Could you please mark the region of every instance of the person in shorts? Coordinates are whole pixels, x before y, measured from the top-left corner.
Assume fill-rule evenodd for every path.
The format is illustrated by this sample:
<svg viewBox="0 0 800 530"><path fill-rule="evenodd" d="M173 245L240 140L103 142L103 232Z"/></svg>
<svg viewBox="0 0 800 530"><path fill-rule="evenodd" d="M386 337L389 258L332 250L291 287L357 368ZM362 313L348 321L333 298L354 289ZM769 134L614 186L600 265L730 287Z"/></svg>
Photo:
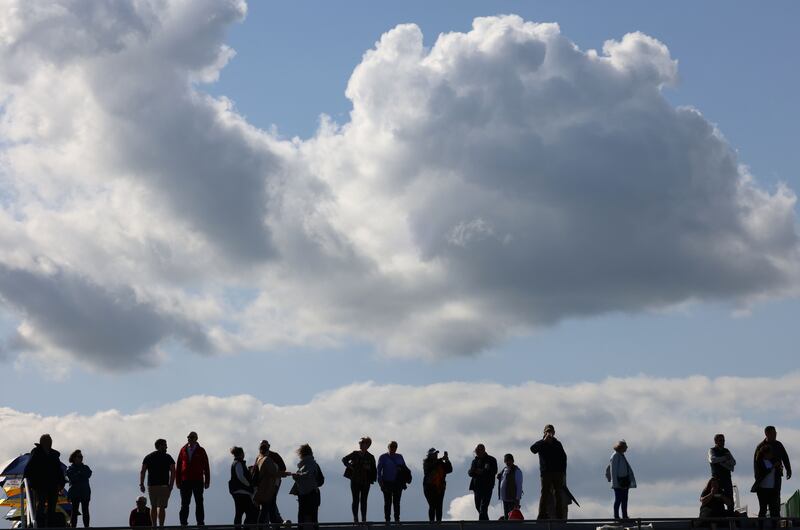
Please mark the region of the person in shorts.
<svg viewBox="0 0 800 530"><path fill-rule="evenodd" d="M144 479L147 472L147 490L150 498L152 523L154 527L157 521L159 527L164 527L165 517L165 512L171 492L174 486L176 468L174 459L167 452L167 441L159 438L155 443L155 450L144 458L140 474L140 491L145 493Z"/></svg>

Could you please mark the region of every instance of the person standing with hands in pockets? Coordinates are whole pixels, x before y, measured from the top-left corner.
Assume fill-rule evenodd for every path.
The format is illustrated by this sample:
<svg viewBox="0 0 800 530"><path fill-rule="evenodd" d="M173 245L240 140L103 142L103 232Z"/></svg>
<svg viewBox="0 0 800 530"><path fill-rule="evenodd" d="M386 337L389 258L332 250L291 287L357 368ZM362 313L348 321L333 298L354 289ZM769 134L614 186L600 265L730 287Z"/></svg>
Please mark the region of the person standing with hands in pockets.
<svg viewBox="0 0 800 530"><path fill-rule="evenodd" d="M606 478L610 482L615 495L615 499L613 507L615 520L620 520L620 507L622 511L622 519L627 521L628 517L627 509L629 489L636 488L636 483L633 471L625 456L628 447L625 440L620 440L614 447L614 452L610 460L610 463L606 470Z"/></svg>
<svg viewBox="0 0 800 530"><path fill-rule="evenodd" d="M210 470L208 458L205 449L198 444L198 434L192 430L187 436L187 444L181 448L176 465L176 483L180 491L181 499L181 506L179 517L181 526L187 526L191 499L194 495L195 505L196 525L204 526L204 513L203 490L210 487Z"/></svg>
<svg viewBox="0 0 800 530"><path fill-rule="evenodd" d="M476 447L474 451L475 457L472 462L468 474L471 479L469 489L473 491L475 506L479 514L479 520L489 520L488 511L494 487L495 476L498 472L498 466L496 458L487 453L484 444L480 443Z"/></svg>

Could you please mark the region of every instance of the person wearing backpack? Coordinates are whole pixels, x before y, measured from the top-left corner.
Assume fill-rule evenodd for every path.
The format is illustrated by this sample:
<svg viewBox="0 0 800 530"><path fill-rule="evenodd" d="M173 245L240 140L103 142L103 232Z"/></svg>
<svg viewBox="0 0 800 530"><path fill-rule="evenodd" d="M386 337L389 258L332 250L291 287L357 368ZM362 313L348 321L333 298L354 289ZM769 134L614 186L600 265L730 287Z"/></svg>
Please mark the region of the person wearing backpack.
<svg viewBox="0 0 800 530"><path fill-rule="evenodd" d="M295 482L290 492L298 497L298 514L297 521L299 528L311 528L318 529L318 513L321 502L320 488L324 483L325 478L319 466L314 459L312 448L307 444L303 444L298 448L297 453L299 459L297 471L290 473Z"/></svg>
<svg viewBox="0 0 800 530"><path fill-rule="evenodd" d="M241 528L242 518L244 515L244 525L254 524L257 517L257 510L253 502L254 489L254 481L245 461L244 451L241 447L235 446L229 450L234 459L231 468L229 483L229 491L233 499L235 509L234 524L236 528Z"/></svg>
<svg viewBox="0 0 800 530"><path fill-rule="evenodd" d="M396 441L391 441L388 445L388 452L380 456L377 467L377 475L378 481L384 496L384 511L385 521L389 524L392 507L394 511L394 518L395 522L400 522L400 503L402 492L411 481L411 475L402 455L396 452L398 445Z"/></svg>
<svg viewBox="0 0 800 530"><path fill-rule="evenodd" d="M628 517L627 509L629 489L636 488L636 483L633 471L624 454L627 450L628 446L625 440L620 440L614 447L614 452L611 457L610 462L606 469L606 477L614 491L615 499L613 507L615 520L620 520L620 507L622 511L622 519L627 521Z"/></svg>
<svg viewBox="0 0 800 530"><path fill-rule="evenodd" d="M447 451L444 452L442 459L438 458L439 452L434 448L430 448L426 457L423 461L423 470L424 474L423 483L423 491L429 507L428 512L429 522L442 522L443 503L446 487L446 475L453 471L452 463L450 463Z"/></svg>
<svg viewBox="0 0 800 530"><path fill-rule="evenodd" d="M368 450L372 442L370 437L362 437L359 441L359 450L353 452L342 458L345 469L344 476L349 479L352 497L352 511L354 523L358 523L358 512L360 508L362 522L366 523L367 501L370 487L377 479L377 471L375 458Z"/></svg>

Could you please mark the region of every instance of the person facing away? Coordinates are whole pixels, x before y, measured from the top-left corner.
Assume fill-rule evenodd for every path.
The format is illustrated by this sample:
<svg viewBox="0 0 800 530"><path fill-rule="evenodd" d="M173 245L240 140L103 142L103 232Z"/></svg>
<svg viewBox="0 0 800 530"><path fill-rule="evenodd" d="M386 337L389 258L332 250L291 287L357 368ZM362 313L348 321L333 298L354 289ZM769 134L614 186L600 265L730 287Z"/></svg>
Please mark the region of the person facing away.
<svg viewBox="0 0 800 530"><path fill-rule="evenodd" d="M542 439L534 443L530 448L531 452L539 456L541 486L541 495L539 505L538 519L548 519L548 508L551 504L556 507L552 518L565 520L567 515L565 498L563 491L566 485L567 456L560 441L555 436L555 430L553 425L549 424L544 427Z"/></svg>
<svg viewBox="0 0 800 530"><path fill-rule="evenodd" d="M453 468L446 450L444 451L442 459L438 457L439 452L434 448L430 448L427 453L426 457L423 461L423 489L424 495L428 503L428 516L430 522L442 522L443 503L446 487L446 475L453 472Z"/></svg>
<svg viewBox="0 0 800 530"><path fill-rule="evenodd" d="M233 499L235 511L234 520L234 524L237 528L241 527L243 515L245 525L255 524L257 516L256 508L253 502L253 498L255 487L251 473L246 464L244 451L241 447L235 446L230 449L230 452L233 457L229 482L229 491Z"/></svg>
<svg viewBox="0 0 800 530"><path fill-rule="evenodd" d="M768 426L764 429L765 437L758 445L754 453L754 475L756 482L752 489L764 489L765 501L768 502L771 517L779 517L781 481L785 471L787 481L792 477L791 465L785 448L781 442L777 440L777 432L775 426ZM769 447L769 454L770 468L764 461L765 447ZM760 481L766 480L770 487L761 486L757 487L760 475L764 475ZM766 470L775 470L770 473ZM770 477L775 477L773 482Z"/></svg>
<svg viewBox="0 0 800 530"><path fill-rule="evenodd" d="M165 439L159 439L154 442L155 450L144 458L140 472L140 492L145 493L144 479L147 473L147 491L150 499L151 509L151 520L153 526L164 527L166 509L168 505L168 501L175 483L176 467L174 459L167 452L167 443Z"/></svg>
<svg viewBox="0 0 800 530"><path fill-rule="evenodd" d="M763 445L756 456L756 462L755 481L750 491L757 494L759 505L758 517L766 517L768 510L771 517L780 517L780 491L778 483L779 477L778 471L781 465L781 461L776 459L772 448L769 444Z"/></svg>
<svg viewBox="0 0 800 530"><path fill-rule="evenodd" d="M259 446L259 452L255 462L255 474L257 478L256 491L253 499L258 508L258 522L260 525L270 522L270 518L274 514L274 510L273 506L276 501L277 489L281 478L284 474L275 462L270 456L270 443L266 440L262 440Z"/></svg>
<svg viewBox="0 0 800 530"><path fill-rule="evenodd" d="M56 510L59 493L66 483L60 460L60 453L52 448L52 437L48 434L42 434L39 441L31 451L29 460L22 475L28 482L28 487L34 492L34 508L38 527L55 526L56 522Z"/></svg>
<svg viewBox="0 0 800 530"><path fill-rule="evenodd" d="M479 516L479 520L489 520L488 511L494 487L495 476L498 472L497 460L486 452L484 444L480 443L476 447L474 451L475 456L471 464L467 475L471 478L469 489L473 491L475 506Z"/></svg>
<svg viewBox="0 0 800 530"><path fill-rule="evenodd" d="M512 454L505 454L504 459L505 467L496 475L499 482L498 491L498 496L503 504L504 515L506 519L511 511L520 507L520 502L523 491L522 486L523 476L520 468L514 464L514 458Z"/></svg>
<svg viewBox="0 0 800 530"><path fill-rule="evenodd" d="M636 482L633 470L627 460L625 453L628 447L625 440L621 440L613 447L613 451L607 471L607 479L611 482L611 486L614 492L615 498L613 507L614 517L615 520L620 520L620 507L622 512L622 519L628 520L628 514L627 510L629 489L636 488Z"/></svg>
<svg viewBox="0 0 800 530"><path fill-rule="evenodd" d="M371 437L365 436L360 439L358 443L359 449L343 457L342 461L345 467L345 477L349 479L352 498L351 506L354 524L358 522L358 514L360 506L361 521L366 523L367 501L370 487L377 479L377 470L375 458L368 450L372 442Z"/></svg>
<svg viewBox="0 0 800 530"><path fill-rule="evenodd" d="M699 516L701 519L714 518L721 518L729 515L726 507L732 504L732 499L723 494L720 489L719 479L711 477L706 486L701 493L700 500L701 504Z"/></svg>
<svg viewBox="0 0 800 530"><path fill-rule="evenodd" d="M151 527L152 525L151 513L150 508L147 507L147 499L143 496L141 496L136 499L136 507L130 512L129 519L129 527L133 528L140 527Z"/></svg>
<svg viewBox="0 0 800 530"><path fill-rule="evenodd" d="M314 458L312 448L307 444L303 444L296 450L299 460L297 470L290 475L296 481L291 491L297 495L298 503L298 511L297 522L300 529L318 528L318 513L321 500L319 488L323 479L321 470Z"/></svg>
<svg viewBox="0 0 800 530"><path fill-rule="evenodd" d="M83 456L81 450L75 450L69 457L70 466L66 469L66 476L70 485L68 492L67 497L71 504L71 527L76 529L78 519L79 511L82 516L83 526L88 528L90 524L89 504L91 497L91 491L89 480L92 475L92 471L88 466L83 463Z"/></svg>
<svg viewBox="0 0 800 530"><path fill-rule="evenodd" d="M181 500L181 506L179 516L181 526L187 526L191 500L193 495L195 502L195 514L197 526L204 526L204 510L203 491L210 487L210 470L208 458L205 449L198 444L198 434L192 430L187 436L187 442L180 450L176 464L176 484L180 492Z"/></svg>
<svg viewBox="0 0 800 530"><path fill-rule="evenodd" d="M384 496L384 517L386 522L389 522L392 509L394 510L394 518L395 522L400 522L400 504L402 493L406 486L405 482L402 478L398 476L398 471L406 466L403 456L397 452L398 445L396 441L392 441L387 445L388 452L380 455L377 466L377 479Z"/></svg>
<svg viewBox="0 0 800 530"><path fill-rule="evenodd" d="M275 497L272 503L270 503L270 508L269 519L271 523L283 524L284 522L283 518L279 510L277 500L282 483L281 477L286 476L287 467L282 457L276 452L271 450L271 444L267 453L270 459L274 462L278 469L279 473L274 495Z"/></svg>
<svg viewBox="0 0 800 530"><path fill-rule="evenodd" d="M720 491L726 498L733 499L733 494L732 473L736 465L736 461L731 453L725 446L725 438L724 434L716 434L714 437L714 446L709 449L708 454L708 460L711 470L711 476L717 478ZM733 513L734 509L733 505L729 505L728 508L729 513Z"/></svg>

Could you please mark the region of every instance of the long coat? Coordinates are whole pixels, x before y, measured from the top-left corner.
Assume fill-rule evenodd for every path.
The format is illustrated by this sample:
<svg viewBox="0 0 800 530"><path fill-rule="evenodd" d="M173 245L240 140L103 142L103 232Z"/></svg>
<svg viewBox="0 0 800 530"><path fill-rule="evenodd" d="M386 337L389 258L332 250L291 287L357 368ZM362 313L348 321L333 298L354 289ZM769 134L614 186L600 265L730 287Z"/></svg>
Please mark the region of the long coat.
<svg viewBox="0 0 800 530"><path fill-rule="evenodd" d="M253 499L255 503L262 504L268 502L275 496L280 479L281 472L275 462L266 455L259 454L255 462L257 473L257 479L256 492Z"/></svg>

